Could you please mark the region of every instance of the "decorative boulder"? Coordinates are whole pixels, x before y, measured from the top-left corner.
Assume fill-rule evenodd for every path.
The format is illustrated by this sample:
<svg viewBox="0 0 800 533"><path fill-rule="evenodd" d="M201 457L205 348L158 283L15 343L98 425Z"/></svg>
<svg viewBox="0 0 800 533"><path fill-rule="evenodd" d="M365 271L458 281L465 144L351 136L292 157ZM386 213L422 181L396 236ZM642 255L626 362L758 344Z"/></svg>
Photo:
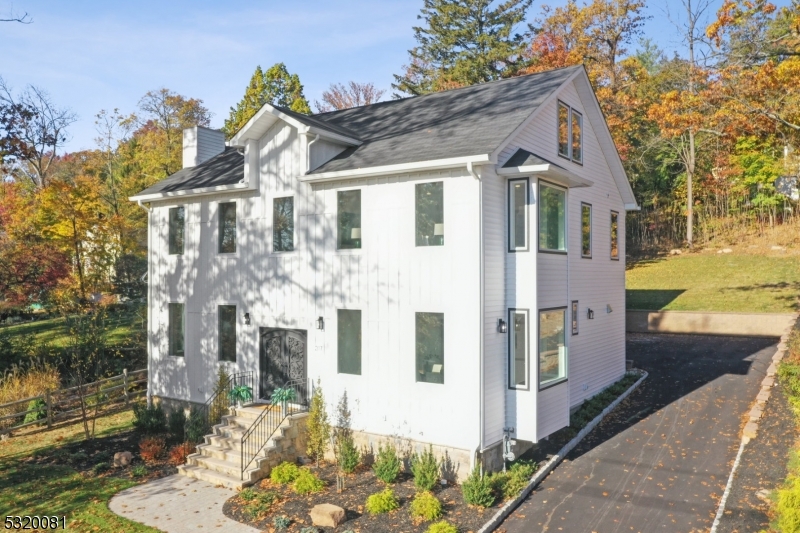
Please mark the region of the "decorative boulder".
<svg viewBox="0 0 800 533"><path fill-rule="evenodd" d="M320 504L314 506L310 512L311 519L314 526L329 527L335 528L345 520L345 510L340 507L330 504Z"/></svg>
<svg viewBox="0 0 800 533"><path fill-rule="evenodd" d="M116 467L121 467L130 465L133 457L131 452L123 451L125 452L116 452L113 459L113 465Z"/></svg>

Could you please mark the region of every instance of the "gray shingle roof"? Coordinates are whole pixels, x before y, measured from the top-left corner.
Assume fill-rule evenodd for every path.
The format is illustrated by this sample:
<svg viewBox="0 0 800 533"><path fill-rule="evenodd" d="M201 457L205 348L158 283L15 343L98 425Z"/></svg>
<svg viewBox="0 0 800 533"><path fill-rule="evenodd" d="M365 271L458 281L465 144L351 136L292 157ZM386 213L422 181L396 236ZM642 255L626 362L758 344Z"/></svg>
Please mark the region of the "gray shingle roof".
<svg viewBox="0 0 800 533"><path fill-rule="evenodd" d="M164 193L225 185L237 184L244 179L244 155L234 148L226 147L223 152L193 167L182 169L141 192L137 196L159 193Z"/></svg>

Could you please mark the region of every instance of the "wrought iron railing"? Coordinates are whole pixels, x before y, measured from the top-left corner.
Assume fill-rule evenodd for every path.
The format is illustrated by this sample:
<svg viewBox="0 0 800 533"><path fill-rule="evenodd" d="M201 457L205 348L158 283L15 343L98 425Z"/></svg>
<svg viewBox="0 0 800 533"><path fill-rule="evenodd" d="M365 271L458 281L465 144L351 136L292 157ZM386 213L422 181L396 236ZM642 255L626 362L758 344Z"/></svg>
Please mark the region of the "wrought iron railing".
<svg viewBox="0 0 800 533"><path fill-rule="evenodd" d="M213 426L222 422L222 416L228 414L230 408L235 402L230 393L235 387L244 386L249 387L251 392L255 390L254 371L247 371L231 374L227 382L217 389L214 393L204 404L193 406L187 419L185 427L186 442L195 444L202 443L205 435L210 434Z"/></svg>
<svg viewBox="0 0 800 533"><path fill-rule="evenodd" d="M285 419L289 416L308 411L310 400L310 392L307 380L293 380L286 383L280 388L284 390L290 389L294 391L294 396L292 400L279 403L270 402L242 436L241 441L241 479L244 479L244 473L256 459L264 447L278 430Z"/></svg>

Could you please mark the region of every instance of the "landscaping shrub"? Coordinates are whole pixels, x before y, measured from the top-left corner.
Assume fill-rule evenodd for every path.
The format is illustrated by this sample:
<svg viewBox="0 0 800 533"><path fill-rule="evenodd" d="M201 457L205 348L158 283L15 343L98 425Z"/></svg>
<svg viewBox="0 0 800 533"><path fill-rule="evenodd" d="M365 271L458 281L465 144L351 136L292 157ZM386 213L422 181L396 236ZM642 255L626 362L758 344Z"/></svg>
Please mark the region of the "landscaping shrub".
<svg viewBox="0 0 800 533"><path fill-rule="evenodd" d="M148 472L147 468L143 465L136 465L138 466L134 466L131 470L131 476L135 478L142 477L144 477Z"/></svg>
<svg viewBox="0 0 800 533"><path fill-rule="evenodd" d="M288 528L291 523L291 521L288 517L284 516L276 516L273 520L273 527L277 530L284 530Z"/></svg>
<svg viewBox="0 0 800 533"><path fill-rule="evenodd" d="M303 527L300 531L300 533L319 533L319 531L316 527L310 526L308 527Z"/></svg>
<svg viewBox="0 0 800 533"><path fill-rule="evenodd" d="M314 388L310 404L307 422L307 453L310 458L316 461L317 467L324 456L330 441L330 427L324 398L320 380L318 379L317 384Z"/></svg>
<svg viewBox="0 0 800 533"><path fill-rule="evenodd" d="M517 496L527 485L535 470L536 462L520 460L510 466L506 472L501 472L494 474L489 478L496 497L503 500L509 499Z"/></svg>
<svg viewBox="0 0 800 533"><path fill-rule="evenodd" d="M350 439L345 439L339 446L339 466L342 472L349 474L353 473L360 462L361 458L360 454L351 437Z"/></svg>
<svg viewBox="0 0 800 533"><path fill-rule="evenodd" d="M244 488L239 492L239 496L242 500L246 501L250 501L256 498L256 491L250 488Z"/></svg>
<svg viewBox="0 0 800 533"><path fill-rule="evenodd" d="M584 427L596 417L611 403L641 377L637 374L633 373L626 373L620 380L591 398L585 401L577 411L570 416L570 427L578 431Z"/></svg>
<svg viewBox="0 0 800 533"><path fill-rule="evenodd" d="M369 496L367 499L365 507L368 513L373 514L381 514L390 512L399 508L399 503L392 489L388 487L382 491Z"/></svg>
<svg viewBox="0 0 800 533"><path fill-rule="evenodd" d="M283 462L272 469L270 475L271 481L278 484L287 484L295 481L300 474L300 469L296 464L289 462Z"/></svg>
<svg viewBox="0 0 800 533"><path fill-rule="evenodd" d="M495 500L494 489L492 482L487 476L482 476L478 467L476 467L466 480L461 484L462 494L466 503L477 506L484 507L489 507L493 505Z"/></svg>
<svg viewBox="0 0 800 533"><path fill-rule="evenodd" d="M9 403L26 398L43 394L46 390L56 390L60 385L61 378L56 368L49 365L37 365L24 369L14 366L11 371L0 375L0 404ZM20 406L0 409L0 417L6 416L21 411ZM11 426L21 420L8 419L0 422L0 428Z"/></svg>
<svg viewBox="0 0 800 533"><path fill-rule="evenodd" d="M306 494L320 491L324 488L325 484L317 475L307 468L301 468L297 477L292 486L294 491L299 494Z"/></svg>
<svg viewBox="0 0 800 533"><path fill-rule="evenodd" d="M272 492L259 492L251 491L252 495L246 508L246 511L252 519L256 519L265 514L269 511L273 504L278 498L276 493Z"/></svg>
<svg viewBox="0 0 800 533"><path fill-rule="evenodd" d="M378 453L373 464L373 470L377 478L388 484L394 482L399 474L402 464L394 445L388 442L385 446L379 445Z"/></svg>
<svg viewBox="0 0 800 533"><path fill-rule="evenodd" d="M26 410L29 411L25 416L24 423L34 422L40 420L46 419L47 417L45 400L41 399L35 399L28 402Z"/></svg>
<svg viewBox="0 0 800 533"><path fill-rule="evenodd" d="M431 525L426 531L426 533L458 533L457 527L451 524L446 521L441 521Z"/></svg>
<svg viewBox="0 0 800 533"><path fill-rule="evenodd" d="M160 405L153 404L149 406L144 403L135 403L133 406L134 419L133 424L136 430L145 435L154 435L166 433L167 425L166 415Z"/></svg>
<svg viewBox="0 0 800 533"><path fill-rule="evenodd" d="M190 412L190 414L185 427L185 438L187 441L197 443L202 441L204 436L210 433L210 428L207 423L204 414L199 408L193 407Z"/></svg>
<svg viewBox="0 0 800 533"><path fill-rule="evenodd" d="M168 429L170 436L174 442L185 442L185 431L187 420L185 413L182 409L178 409L171 412L168 417Z"/></svg>
<svg viewBox="0 0 800 533"><path fill-rule="evenodd" d="M800 532L800 475L796 474L790 474L786 479L781 487L776 490L775 509L777 517L776 523L778 531L795 533Z"/></svg>
<svg viewBox="0 0 800 533"><path fill-rule="evenodd" d="M169 452L169 463L176 466L183 464L185 464L187 456L195 452L196 450L194 443L188 442L178 444L172 447Z"/></svg>
<svg viewBox="0 0 800 533"><path fill-rule="evenodd" d="M411 464L411 470L413 474L415 487L419 490L426 491L432 490L436 485L440 478L441 462L437 460L432 451L432 445L420 454L416 454L412 457Z"/></svg>
<svg viewBox="0 0 800 533"><path fill-rule="evenodd" d="M81 463L87 461L88 457L87 453L82 451L78 451L69 455L69 461L72 463Z"/></svg>
<svg viewBox="0 0 800 533"><path fill-rule="evenodd" d="M163 456L166 446L165 440L161 437L146 437L139 442L140 455L143 460L147 462L155 461L156 460Z"/></svg>
<svg viewBox="0 0 800 533"><path fill-rule="evenodd" d="M442 516L442 507L441 502L437 499L435 495L426 490L417 493L410 505L410 509L412 517L421 519L425 521L432 521Z"/></svg>
<svg viewBox="0 0 800 533"><path fill-rule="evenodd" d="M92 469L93 474L98 475L108 470L110 467L109 463L105 462L99 462L94 465Z"/></svg>

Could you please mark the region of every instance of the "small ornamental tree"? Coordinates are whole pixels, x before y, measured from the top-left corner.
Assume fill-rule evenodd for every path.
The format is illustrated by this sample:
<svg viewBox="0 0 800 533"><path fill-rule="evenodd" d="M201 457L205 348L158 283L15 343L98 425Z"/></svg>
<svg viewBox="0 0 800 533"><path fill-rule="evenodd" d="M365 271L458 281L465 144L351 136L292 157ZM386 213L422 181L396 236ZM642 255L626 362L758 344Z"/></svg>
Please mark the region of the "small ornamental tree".
<svg viewBox="0 0 800 533"><path fill-rule="evenodd" d="M337 465L340 473L349 474L353 472L359 463L360 455L358 450L355 445L352 434L351 423L351 414L346 390L345 390L337 406L337 415L336 426L333 430L333 449ZM337 487L340 491L344 486L344 479L342 475L337 475Z"/></svg>
<svg viewBox="0 0 800 533"><path fill-rule="evenodd" d="M318 467L329 445L331 430L320 380L318 380L317 385L314 389L311 400L307 425L307 431L308 435L307 450L308 456L315 461Z"/></svg>

